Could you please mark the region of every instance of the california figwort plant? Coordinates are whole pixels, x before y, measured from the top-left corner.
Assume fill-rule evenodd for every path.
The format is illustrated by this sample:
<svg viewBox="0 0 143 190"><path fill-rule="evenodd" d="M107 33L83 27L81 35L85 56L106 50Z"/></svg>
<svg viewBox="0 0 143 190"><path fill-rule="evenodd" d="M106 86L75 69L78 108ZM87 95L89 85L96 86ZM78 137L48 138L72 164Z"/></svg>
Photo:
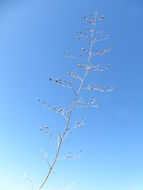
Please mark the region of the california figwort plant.
<svg viewBox="0 0 143 190"><path fill-rule="evenodd" d="M52 162L48 160L48 155L46 158L49 168L46 175L44 179L37 190L41 190L44 186L52 172L56 163L59 158L59 154L63 144L63 141L71 134L73 130L84 126L84 119L75 122L75 124L72 129L69 125L71 118L73 112L75 108L100 108L100 103L96 101L96 100L93 94L90 94L89 98L85 100L85 97L81 97L81 91L87 90L93 93L96 92L102 93L111 92L114 88L108 88L92 84L85 85L86 77L92 72L104 72L110 68L110 63L103 67L101 64L94 64L97 56L100 56L108 53L112 50L112 46L107 47L107 48L102 50L98 50L96 45L98 42L102 42L108 39L109 35L104 34L104 31L98 31L96 28L97 24L104 19L103 15L99 16L96 12L88 18L84 16L84 19L86 23L86 27L84 32L80 32L77 37L78 41L79 40L87 41L88 45L88 48L84 47L81 47L81 55L78 57L73 56L71 52L66 52L67 57L77 61L77 67L82 70L83 75L81 76L77 73L81 72L67 71L66 75L67 74L71 80L63 80L59 77L55 79L49 77L49 81L63 87L71 89L73 92L73 98L72 103L70 108L65 108L61 106L53 106L44 101L40 99L38 101L49 109L62 116L66 123L62 132L57 131L47 125L40 128L40 130L50 138L54 135L57 141L57 149L55 150L55 154L52 160ZM72 159L76 158L80 156L81 150L73 155L71 153L65 156L63 159Z"/></svg>

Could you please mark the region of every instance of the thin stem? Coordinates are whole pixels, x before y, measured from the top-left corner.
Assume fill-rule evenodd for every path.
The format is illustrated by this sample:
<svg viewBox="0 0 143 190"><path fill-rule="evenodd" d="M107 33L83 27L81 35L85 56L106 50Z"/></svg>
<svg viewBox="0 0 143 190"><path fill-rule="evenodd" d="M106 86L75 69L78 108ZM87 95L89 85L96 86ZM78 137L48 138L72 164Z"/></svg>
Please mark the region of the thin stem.
<svg viewBox="0 0 143 190"><path fill-rule="evenodd" d="M76 93L75 94L74 98L73 103L68 116L66 125L62 135L59 142L58 148L56 152L55 157L51 166L50 167L49 171L47 175L40 186L38 190L41 190L48 179L56 163L61 147L63 141L66 133L68 129L69 124L72 114L73 111L76 105L77 98L83 86L83 85L88 73L88 66L89 66L92 53L93 40L95 25L97 24L93 24L93 30L92 30L93 32L91 34L91 38L89 51L89 55L87 60L86 69L83 79L82 79L78 89Z"/></svg>

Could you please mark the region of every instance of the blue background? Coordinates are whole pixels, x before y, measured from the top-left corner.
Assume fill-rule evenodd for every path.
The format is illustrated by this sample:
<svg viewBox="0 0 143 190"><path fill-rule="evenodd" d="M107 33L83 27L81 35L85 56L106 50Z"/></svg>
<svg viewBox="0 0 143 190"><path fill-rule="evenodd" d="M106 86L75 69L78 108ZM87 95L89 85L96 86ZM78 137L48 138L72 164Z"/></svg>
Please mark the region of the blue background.
<svg viewBox="0 0 143 190"><path fill-rule="evenodd" d="M55 77L60 75L63 79L68 68L75 70L77 69L76 62L71 63L64 55L65 50L72 50L73 54L78 54L81 46L75 39L76 32L82 30L84 25L83 16L87 16L96 11L105 16L105 20L98 28L104 28L106 32L113 36L109 43L113 43L115 46L112 52L108 55L100 59L105 63L107 62L112 64L111 70L104 74L89 76L88 81L93 80L96 84L96 79L109 86L114 86L115 90L111 93L102 95L97 93L97 97L101 102L102 106L100 110L92 109L75 111L70 124L73 125L76 119L85 116L86 123L86 127L75 131L69 143L65 143L62 148L61 155L70 151L74 152L82 150L82 154L80 160L66 161L62 160L58 161L54 169L55 173L51 176L46 184L45 189L52 190L116 190L143 190L143 121L142 117L143 101L143 76L142 72L143 68L142 46L143 42L143 28L142 24L143 16L143 5L142 1L116 0L78 0L73 0L69 1L65 0L39 0L12 1L4 0L0 2L0 115L0 190L25 190L31 189L30 185L23 175L25 170L27 175L33 178L35 190L39 186L43 178L47 175L48 166L45 160L40 153L41 148L53 154L56 145L48 139L41 133L39 129L42 125L47 124L52 127L58 125L63 126L64 123L61 118L40 105L37 101L39 97L43 100L56 105L68 105L72 97L70 90L64 89L54 85L49 82L49 76Z"/></svg>

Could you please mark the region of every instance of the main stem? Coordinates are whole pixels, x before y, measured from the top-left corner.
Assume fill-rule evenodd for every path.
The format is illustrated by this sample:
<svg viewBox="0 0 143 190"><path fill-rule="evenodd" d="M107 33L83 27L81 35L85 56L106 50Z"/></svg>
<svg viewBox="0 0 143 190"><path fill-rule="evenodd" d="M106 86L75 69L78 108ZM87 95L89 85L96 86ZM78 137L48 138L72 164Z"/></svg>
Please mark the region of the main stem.
<svg viewBox="0 0 143 190"><path fill-rule="evenodd" d="M75 95L72 106L69 113L66 125L63 133L60 139L60 140L57 151L56 152L52 165L50 167L49 171L47 175L40 186L38 190L41 190L48 179L56 163L61 147L63 140L68 129L69 124L71 117L73 111L76 105L76 101L79 94L81 90L83 85L88 73L88 66L89 66L92 53L92 51L93 41L92 41L94 33L95 24L93 24L93 32L91 34L91 38L90 45L89 54L86 66L86 70L84 76L76 93L75 94Z"/></svg>

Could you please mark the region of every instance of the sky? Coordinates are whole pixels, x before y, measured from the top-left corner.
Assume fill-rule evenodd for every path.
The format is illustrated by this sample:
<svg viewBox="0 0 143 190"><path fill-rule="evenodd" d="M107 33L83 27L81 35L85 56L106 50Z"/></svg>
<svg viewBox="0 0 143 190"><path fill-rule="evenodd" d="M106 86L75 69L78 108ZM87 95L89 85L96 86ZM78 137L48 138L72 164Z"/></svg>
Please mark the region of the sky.
<svg viewBox="0 0 143 190"><path fill-rule="evenodd" d="M64 141L58 161L55 166L54 171L42 190L116 190L143 190L143 121L142 117L143 99L143 90L142 86L143 76L142 72L143 68L142 43L143 45L143 28L142 24L143 16L143 2L140 0L99 0L101 1L93 0L59 0L1 0L0 4L0 118L0 189L5 190L31 190L31 185L28 179L33 178L34 190L40 185L48 170L48 165L41 152L47 152L49 160L51 160L57 145L54 139L47 138L40 130L41 126L47 125L54 129L60 129L64 126L65 122L61 117L40 104L37 100L39 98L48 102L49 104L57 106L61 105L65 106L70 105L73 95L71 90L57 86L49 82L49 77L56 77L67 78L66 71L71 70L81 72L77 67L78 61L72 61L65 56L65 51L71 50L74 55L79 55L83 44L76 39L76 34L82 30L85 26L83 16L88 16L96 11L105 17L104 21L97 26L98 29L104 29L111 37L108 42L101 42L100 48L107 47L108 44L114 44L114 48L109 54L102 57L98 57L95 61L98 61L104 65L111 64L111 68L104 73L93 73L88 76L86 83L106 85L108 87L113 86L114 90L110 93L102 93L83 92L82 96L88 97L92 93L101 104L101 109L76 109L71 118L70 127L73 127L76 121L84 117L85 123L85 127L74 130L69 141ZM68 161L61 159L70 152L74 155L81 151L80 158ZM23 177L25 172L27 177Z"/></svg>

